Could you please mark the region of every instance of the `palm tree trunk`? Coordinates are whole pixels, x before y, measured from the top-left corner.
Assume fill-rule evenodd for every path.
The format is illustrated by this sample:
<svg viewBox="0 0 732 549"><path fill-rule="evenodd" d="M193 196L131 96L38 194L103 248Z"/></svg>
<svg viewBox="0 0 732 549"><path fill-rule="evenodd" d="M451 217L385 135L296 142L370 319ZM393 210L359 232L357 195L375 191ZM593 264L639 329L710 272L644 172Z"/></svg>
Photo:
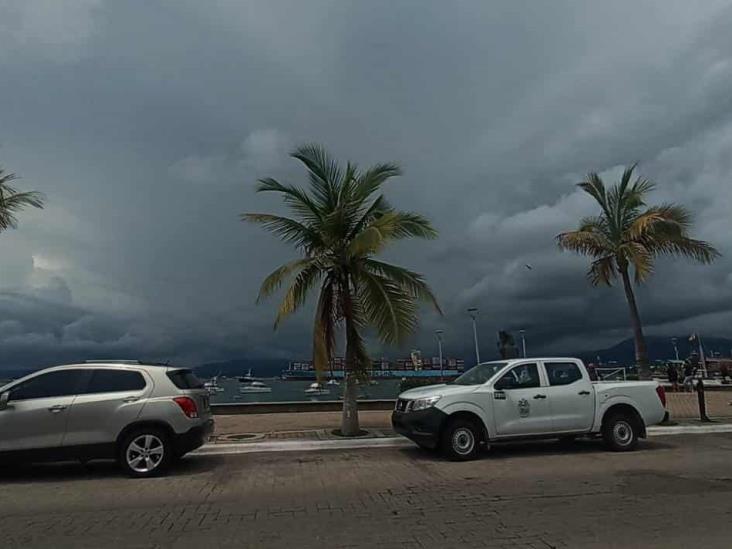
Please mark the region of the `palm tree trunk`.
<svg viewBox="0 0 732 549"><path fill-rule="evenodd" d="M626 297L628 303L632 328L633 328L635 347L635 357L640 379L651 379L651 373L649 368L646 341L643 333L641 321L631 281L629 275L627 266L621 266L619 270L622 278Z"/></svg>
<svg viewBox="0 0 732 549"><path fill-rule="evenodd" d="M351 300L350 288L347 281L342 287L343 305L343 311L345 319L346 335L346 358L344 366L344 394L341 425L341 436L357 436L361 433L359 421L357 395L357 388L355 372L355 355L353 344L356 329L353 319L353 312Z"/></svg>

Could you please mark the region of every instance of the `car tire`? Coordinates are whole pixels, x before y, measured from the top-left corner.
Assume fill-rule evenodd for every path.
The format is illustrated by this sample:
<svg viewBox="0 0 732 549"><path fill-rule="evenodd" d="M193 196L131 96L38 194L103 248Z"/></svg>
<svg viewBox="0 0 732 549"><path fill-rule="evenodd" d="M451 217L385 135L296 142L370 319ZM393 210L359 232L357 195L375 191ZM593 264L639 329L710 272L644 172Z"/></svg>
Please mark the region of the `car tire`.
<svg viewBox="0 0 732 549"><path fill-rule="evenodd" d="M620 452L634 450L637 446L641 429L636 418L629 414L621 412L615 412L603 422L602 436L606 444L610 450Z"/></svg>
<svg viewBox="0 0 732 549"><path fill-rule="evenodd" d="M456 419L449 422L445 427L442 433L440 446L443 453L447 458L453 461L467 461L476 459L479 455L481 436L481 429L472 421L464 419Z"/></svg>
<svg viewBox="0 0 732 549"><path fill-rule="evenodd" d="M174 451L168 435L164 430L153 427L137 429L125 436L120 447L118 459L121 466L130 477L137 478L148 478L163 474L174 459Z"/></svg>

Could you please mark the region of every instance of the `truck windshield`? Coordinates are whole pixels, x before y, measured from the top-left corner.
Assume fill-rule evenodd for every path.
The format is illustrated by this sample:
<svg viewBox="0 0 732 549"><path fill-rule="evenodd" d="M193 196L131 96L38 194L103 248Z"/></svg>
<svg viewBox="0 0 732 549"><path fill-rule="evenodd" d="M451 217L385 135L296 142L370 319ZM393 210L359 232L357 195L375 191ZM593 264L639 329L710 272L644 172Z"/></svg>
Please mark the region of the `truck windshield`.
<svg viewBox="0 0 732 549"><path fill-rule="evenodd" d="M491 362L477 365L464 373L453 381L450 384L465 385L480 385L485 383L507 364L506 362Z"/></svg>

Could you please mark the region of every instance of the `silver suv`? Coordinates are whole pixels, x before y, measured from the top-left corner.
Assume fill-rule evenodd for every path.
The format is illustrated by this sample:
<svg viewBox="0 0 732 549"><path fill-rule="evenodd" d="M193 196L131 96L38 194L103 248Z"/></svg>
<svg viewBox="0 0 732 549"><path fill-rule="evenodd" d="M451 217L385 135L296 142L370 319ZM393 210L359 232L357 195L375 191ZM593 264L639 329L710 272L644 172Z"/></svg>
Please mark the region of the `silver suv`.
<svg viewBox="0 0 732 549"><path fill-rule="evenodd" d="M90 361L83 364L64 365L39 371L0 387L0 458L4 461L48 461L104 459L115 458L130 476L147 477L161 473L176 459L202 445L213 431L213 421L209 405L209 394L191 370L164 365L147 364L136 361Z"/></svg>

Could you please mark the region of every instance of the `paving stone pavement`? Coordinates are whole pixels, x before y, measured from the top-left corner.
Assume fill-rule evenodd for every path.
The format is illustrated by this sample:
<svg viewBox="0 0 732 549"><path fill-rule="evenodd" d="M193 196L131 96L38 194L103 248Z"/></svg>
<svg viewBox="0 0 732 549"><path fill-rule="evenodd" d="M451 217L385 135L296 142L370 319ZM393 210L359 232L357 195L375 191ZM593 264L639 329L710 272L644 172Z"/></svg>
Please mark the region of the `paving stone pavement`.
<svg viewBox="0 0 732 549"><path fill-rule="evenodd" d="M732 434L660 437L644 442L638 452L623 454L607 453L601 445L587 440L569 446L550 442L495 447L478 462L452 463L416 448L196 457L184 460L167 477L149 480L127 480L110 464L96 464L89 470L74 464L39 466L0 471L0 532L4 547L138 547L245 547L350 548L503 547L522 548L583 547L729 547L732 492Z"/></svg>

